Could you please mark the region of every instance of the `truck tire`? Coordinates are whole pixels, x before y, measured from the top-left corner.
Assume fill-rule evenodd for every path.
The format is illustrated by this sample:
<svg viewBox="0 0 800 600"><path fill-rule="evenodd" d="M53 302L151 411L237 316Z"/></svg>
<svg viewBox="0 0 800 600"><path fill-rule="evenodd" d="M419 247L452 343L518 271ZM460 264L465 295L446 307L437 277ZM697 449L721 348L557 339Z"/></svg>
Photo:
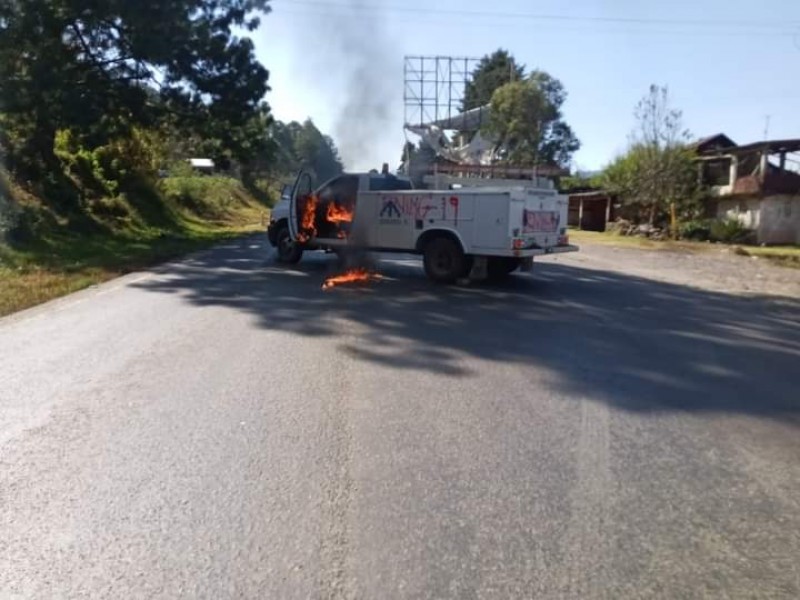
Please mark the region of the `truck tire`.
<svg viewBox="0 0 800 600"><path fill-rule="evenodd" d="M303 253L303 248L296 242L291 239L291 235L289 231L288 225L285 223L278 228L276 235L276 245L278 262L285 264L296 264L301 260Z"/></svg>
<svg viewBox="0 0 800 600"><path fill-rule="evenodd" d="M424 246L423 259L425 273L432 280L439 283L453 283L458 279L465 276L468 269L468 263L461 247L456 241L449 237L440 236L433 239Z"/></svg>
<svg viewBox="0 0 800 600"><path fill-rule="evenodd" d="M506 278L515 270L520 266L520 259L512 257L490 257L487 264L487 273L489 280L498 281Z"/></svg>

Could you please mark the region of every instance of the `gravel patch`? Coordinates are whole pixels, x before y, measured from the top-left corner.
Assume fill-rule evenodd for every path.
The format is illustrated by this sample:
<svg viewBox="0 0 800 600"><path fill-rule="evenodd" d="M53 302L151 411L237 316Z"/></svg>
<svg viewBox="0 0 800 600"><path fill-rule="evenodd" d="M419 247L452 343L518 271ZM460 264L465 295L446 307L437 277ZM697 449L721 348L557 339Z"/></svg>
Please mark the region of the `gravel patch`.
<svg viewBox="0 0 800 600"><path fill-rule="evenodd" d="M610 271L712 291L741 295L764 296L776 296L800 299L800 270L774 265L762 258L736 255L729 249L720 250L710 249L705 252L633 248L583 242L580 252L553 256L543 260L574 265L589 269Z"/></svg>

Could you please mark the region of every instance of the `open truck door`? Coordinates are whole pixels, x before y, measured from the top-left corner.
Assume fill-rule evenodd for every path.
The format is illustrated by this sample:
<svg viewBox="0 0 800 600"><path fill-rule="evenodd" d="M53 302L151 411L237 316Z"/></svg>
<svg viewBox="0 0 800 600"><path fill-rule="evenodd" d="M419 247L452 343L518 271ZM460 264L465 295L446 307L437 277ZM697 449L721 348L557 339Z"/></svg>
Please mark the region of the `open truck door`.
<svg viewBox="0 0 800 600"><path fill-rule="evenodd" d="M298 175L293 185L286 189L282 190L281 201L276 207L274 213L279 212L281 206L287 206L282 203L287 201L288 209L285 219L282 210L279 218L273 220L274 228L270 235L270 240L277 249L277 261L286 264L295 264L301 260L304 248L300 240L300 234L298 206L298 199L306 197L311 193L311 175L302 171Z"/></svg>
<svg viewBox="0 0 800 600"><path fill-rule="evenodd" d="M313 180L311 174L305 171L301 170L298 174L294 184L289 202L289 208L288 225L291 238L294 242L297 242L300 234L300 224L299 226L300 217L298 203L298 198L306 198L313 192Z"/></svg>

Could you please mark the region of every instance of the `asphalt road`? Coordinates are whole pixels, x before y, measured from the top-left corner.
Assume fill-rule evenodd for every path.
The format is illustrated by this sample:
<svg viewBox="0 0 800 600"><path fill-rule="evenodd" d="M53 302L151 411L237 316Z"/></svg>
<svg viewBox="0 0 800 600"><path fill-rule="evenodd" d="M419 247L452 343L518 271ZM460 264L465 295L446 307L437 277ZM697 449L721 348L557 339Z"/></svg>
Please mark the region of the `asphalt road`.
<svg viewBox="0 0 800 600"><path fill-rule="evenodd" d="M322 292L319 285L335 263L328 257L311 258L292 270L271 263L263 238L250 238L147 273L138 273L0 321L0 598L800 598L800 303L791 299L745 298L659 282L560 258L538 264L534 276L517 276L505 285L444 288L427 283L416 261L399 258L380 264L386 279L363 287Z"/></svg>

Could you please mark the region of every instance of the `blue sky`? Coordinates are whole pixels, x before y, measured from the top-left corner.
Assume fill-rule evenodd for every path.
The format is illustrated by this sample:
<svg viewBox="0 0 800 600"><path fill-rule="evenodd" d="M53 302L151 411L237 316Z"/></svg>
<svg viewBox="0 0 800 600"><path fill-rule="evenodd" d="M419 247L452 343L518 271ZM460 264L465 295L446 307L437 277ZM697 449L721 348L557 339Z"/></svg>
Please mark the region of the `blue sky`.
<svg viewBox="0 0 800 600"><path fill-rule="evenodd" d="M769 138L800 137L800 0L672 0L668 2L651 0L494 1L352 0L273 0L272 13L263 18L261 28L252 34L260 61L270 70L272 91L267 98L277 118L302 120L309 117L338 142L348 168L378 167L384 161L397 164L403 141L403 55L482 56L502 46L529 68L541 68L562 80L569 94L563 113L583 144L574 161L577 168L598 169L626 147L628 133L634 127L633 108L652 83L668 85L674 107L683 110L685 124L696 137L723 131L741 144L764 138L765 116L769 115Z"/></svg>

